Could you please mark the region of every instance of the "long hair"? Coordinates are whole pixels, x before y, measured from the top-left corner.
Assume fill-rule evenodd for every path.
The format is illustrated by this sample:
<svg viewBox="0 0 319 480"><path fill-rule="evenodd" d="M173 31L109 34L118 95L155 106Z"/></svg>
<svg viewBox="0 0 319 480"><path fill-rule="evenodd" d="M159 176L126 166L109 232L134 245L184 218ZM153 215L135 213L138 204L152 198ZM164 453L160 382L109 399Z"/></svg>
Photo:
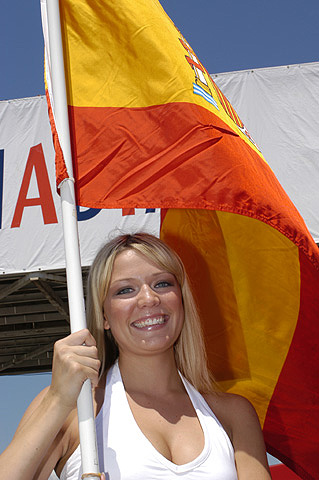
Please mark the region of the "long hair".
<svg viewBox="0 0 319 480"><path fill-rule="evenodd" d="M203 393L207 393L213 390L213 380L207 366L207 360L200 320L184 266L178 255L162 241L153 235L142 233L128 234L118 236L103 246L98 253L91 267L88 279L87 298L87 309L88 327L96 340L101 364L101 375L114 364L119 355L119 351L115 340L110 330L104 330L103 304L108 291L115 258L123 250L131 249L142 254L150 260L170 273L174 275L180 285L184 310L184 323L180 334L174 346L176 366L184 377L198 390Z"/></svg>

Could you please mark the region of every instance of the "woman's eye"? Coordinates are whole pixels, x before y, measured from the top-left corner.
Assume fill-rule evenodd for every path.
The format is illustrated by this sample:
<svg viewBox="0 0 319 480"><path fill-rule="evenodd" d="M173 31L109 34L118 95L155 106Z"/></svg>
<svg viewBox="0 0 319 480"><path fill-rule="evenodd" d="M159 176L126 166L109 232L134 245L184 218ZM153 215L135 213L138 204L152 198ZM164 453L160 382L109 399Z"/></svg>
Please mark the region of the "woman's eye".
<svg viewBox="0 0 319 480"><path fill-rule="evenodd" d="M158 282L155 286L155 288L162 288L172 286L172 283L167 281L162 281Z"/></svg>
<svg viewBox="0 0 319 480"><path fill-rule="evenodd" d="M121 289L115 294L118 295L124 295L132 292L134 290L130 287L126 287Z"/></svg>

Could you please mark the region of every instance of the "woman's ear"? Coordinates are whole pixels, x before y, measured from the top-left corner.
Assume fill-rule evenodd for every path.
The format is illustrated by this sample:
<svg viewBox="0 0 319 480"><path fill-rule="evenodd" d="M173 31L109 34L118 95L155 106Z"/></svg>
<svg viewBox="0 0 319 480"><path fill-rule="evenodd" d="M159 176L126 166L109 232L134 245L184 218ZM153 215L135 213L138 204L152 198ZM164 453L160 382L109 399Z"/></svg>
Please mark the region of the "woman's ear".
<svg viewBox="0 0 319 480"><path fill-rule="evenodd" d="M104 328L105 330L109 330L110 328L110 326L107 318L104 312L103 311L104 321Z"/></svg>

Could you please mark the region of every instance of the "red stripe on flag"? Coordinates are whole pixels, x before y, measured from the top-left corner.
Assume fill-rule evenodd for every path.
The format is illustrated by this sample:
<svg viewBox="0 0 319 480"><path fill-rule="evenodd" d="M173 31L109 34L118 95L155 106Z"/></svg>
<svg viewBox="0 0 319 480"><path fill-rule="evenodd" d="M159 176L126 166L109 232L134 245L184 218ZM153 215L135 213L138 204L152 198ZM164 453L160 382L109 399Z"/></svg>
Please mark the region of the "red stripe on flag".
<svg viewBox="0 0 319 480"><path fill-rule="evenodd" d="M220 210L249 216L260 220L275 228L292 240L309 255L315 257L312 240L309 235L299 232L307 232L304 222L285 193L268 165L246 142L218 117L204 108L188 103L173 103L143 108L106 108L70 107L71 131L74 156L78 160L74 168L78 205L97 208L129 208L133 205L137 208L191 208Z"/></svg>
<svg viewBox="0 0 319 480"><path fill-rule="evenodd" d="M319 452L319 437L318 433L319 419L319 353L318 342L314 341L318 336L319 306L319 297L318 293L319 273L304 254L300 251L301 285L299 318L288 354L269 405L263 429L267 446L267 451L282 461L305 480L317 480L319 469L319 455L313 455L314 450ZM298 459L298 464L293 462L292 458ZM280 452L275 446L280 446ZM292 396L291 392L296 392Z"/></svg>
<svg viewBox="0 0 319 480"><path fill-rule="evenodd" d="M62 150L56 128L53 112L52 106L50 101L50 97L48 92L46 89L46 96L48 107L48 112L53 140L54 147L55 151L56 174L56 178L57 188L60 184L65 178L68 178L68 173L66 167Z"/></svg>
<svg viewBox="0 0 319 480"><path fill-rule="evenodd" d="M286 466L282 464L278 464L270 467L271 474L272 480L300 480L300 477L298 476L287 467Z"/></svg>

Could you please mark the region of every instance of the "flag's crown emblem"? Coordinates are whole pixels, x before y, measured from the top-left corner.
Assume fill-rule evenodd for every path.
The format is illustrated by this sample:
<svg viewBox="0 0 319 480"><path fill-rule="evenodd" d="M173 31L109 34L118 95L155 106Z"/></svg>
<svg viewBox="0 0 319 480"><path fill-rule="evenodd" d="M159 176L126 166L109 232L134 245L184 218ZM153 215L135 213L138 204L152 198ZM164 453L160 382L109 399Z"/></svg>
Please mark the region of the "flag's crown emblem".
<svg viewBox="0 0 319 480"><path fill-rule="evenodd" d="M259 151L258 147L250 135L237 113L228 100L215 83L206 69L202 64L193 50L181 33L179 31L179 41L187 52L185 58L192 69L194 73L195 79L193 85L193 92L195 95L199 95L205 100L219 110L217 99L225 112L231 119L239 130L245 135Z"/></svg>

